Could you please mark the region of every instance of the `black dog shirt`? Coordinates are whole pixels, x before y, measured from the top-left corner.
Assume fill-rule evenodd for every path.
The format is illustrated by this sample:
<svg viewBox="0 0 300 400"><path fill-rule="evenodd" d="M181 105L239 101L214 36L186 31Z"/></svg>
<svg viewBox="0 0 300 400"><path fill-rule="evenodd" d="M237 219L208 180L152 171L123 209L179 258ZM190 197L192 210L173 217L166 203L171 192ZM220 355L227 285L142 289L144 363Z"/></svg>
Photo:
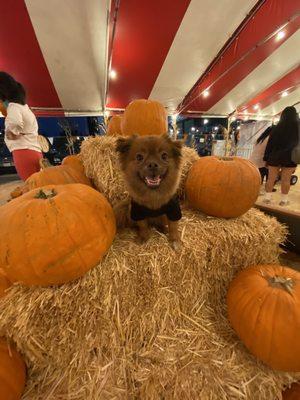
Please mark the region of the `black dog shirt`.
<svg viewBox="0 0 300 400"><path fill-rule="evenodd" d="M164 205L159 209L156 210L150 209L137 203L132 200L131 205L131 219L134 221L139 221L143 220L147 218L153 218L158 217L164 215L171 221L177 221L181 219L182 215L179 200L177 196L174 196L168 203Z"/></svg>

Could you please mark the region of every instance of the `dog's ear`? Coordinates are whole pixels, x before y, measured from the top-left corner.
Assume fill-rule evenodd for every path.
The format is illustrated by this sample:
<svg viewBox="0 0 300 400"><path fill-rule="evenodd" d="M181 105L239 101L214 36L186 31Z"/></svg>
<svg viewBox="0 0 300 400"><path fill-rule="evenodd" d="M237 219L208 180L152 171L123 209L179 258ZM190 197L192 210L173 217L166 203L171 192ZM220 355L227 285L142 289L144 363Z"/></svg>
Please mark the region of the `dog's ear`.
<svg viewBox="0 0 300 400"><path fill-rule="evenodd" d="M123 155L129 152L130 149L132 144L135 137L134 135L133 137L121 138L118 139L116 143L116 151L122 155Z"/></svg>
<svg viewBox="0 0 300 400"><path fill-rule="evenodd" d="M174 157L177 158L181 157L182 153L182 145L183 145L182 141L178 140L173 140L169 137L168 133L164 134L161 136L170 144L172 148L172 152Z"/></svg>
<svg viewBox="0 0 300 400"><path fill-rule="evenodd" d="M172 144L173 148L172 146L173 156L176 158L178 158L182 156L182 141L178 140L174 140L176 141L172 141Z"/></svg>

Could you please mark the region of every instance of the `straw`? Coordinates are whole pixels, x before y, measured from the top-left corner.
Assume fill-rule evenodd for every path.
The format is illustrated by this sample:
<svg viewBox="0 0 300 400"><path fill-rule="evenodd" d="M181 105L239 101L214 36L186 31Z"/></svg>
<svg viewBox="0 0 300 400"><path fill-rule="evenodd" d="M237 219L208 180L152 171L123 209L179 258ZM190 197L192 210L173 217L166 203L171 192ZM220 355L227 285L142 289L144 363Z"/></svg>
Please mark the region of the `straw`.
<svg viewBox="0 0 300 400"><path fill-rule="evenodd" d="M149 242L141 246L136 243L135 233L129 230L118 233L110 251L100 264L79 280L59 287L39 288L27 288L16 285L10 288L0 303L0 333L12 338L24 356L28 366L28 380L23 400L104 400L108 399L175 400L219 400L226 399L269 400L281 399L282 388L299 379L300 375L275 372L258 361L247 351L229 326L226 315L225 297L230 282L237 272L249 265L278 262L279 246L286 236L286 229L274 219L266 216L259 211L253 209L239 219L225 220L212 218L190 211L185 211L180 226L184 245L181 253L177 254L171 248L165 236L153 230Z"/></svg>

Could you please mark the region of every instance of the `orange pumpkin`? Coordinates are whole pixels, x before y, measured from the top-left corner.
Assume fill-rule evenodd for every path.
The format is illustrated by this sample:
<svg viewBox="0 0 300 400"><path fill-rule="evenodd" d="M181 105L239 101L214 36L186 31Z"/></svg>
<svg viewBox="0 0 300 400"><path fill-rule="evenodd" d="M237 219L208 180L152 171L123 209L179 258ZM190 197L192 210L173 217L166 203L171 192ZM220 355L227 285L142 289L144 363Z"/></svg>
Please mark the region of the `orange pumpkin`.
<svg viewBox="0 0 300 400"><path fill-rule="evenodd" d="M294 371L300 372L300 343L299 339L300 325L300 273L287 267L276 265L260 265L247 268L238 274L231 284L227 296L227 301L229 321L239 337L251 353L275 370Z"/></svg>
<svg viewBox="0 0 300 400"><path fill-rule="evenodd" d="M188 174L186 182L186 194L188 201L193 208L201 211L208 215L217 217L226 218L237 217L248 211L254 204L259 193L261 180L258 169L249 161L238 157L221 157L212 156L201 158L193 164Z"/></svg>
<svg viewBox="0 0 300 400"><path fill-rule="evenodd" d="M24 390L26 377L26 367L24 361L20 355L13 346L9 345L4 338L0 338L0 400L19 400L21 397Z"/></svg>
<svg viewBox="0 0 300 400"><path fill-rule="evenodd" d="M52 185L33 190L10 202L0 207L0 265L4 270L11 282L20 282L28 286L35 285L45 286L50 285L62 284L80 277L93 267L97 265L109 248L115 236L116 228L114 213L109 203L103 195L86 185L78 184L70 184L68 185Z"/></svg>
<svg viewBox="0 0 300 400"><path fill-rule="evenodd" d="M2 101L0 99L0 111L5 118L7 115L7 110Z"/></svg>
<svg viewBox="0 0 300 400"><path fill-rule="evenodd" d="M282 399L285 400L300 400L300 384L298 383L294 383L290 388L283 391L282 395Z"/></svg>
<svg viewBox="0 0 300 400"><path fill-rule="evenodd" d="M55 184L60 184L81 183L86 185L91 186L91 182L82 172L78 171L78 168L75 168L69 165L61 165L47 168L31 175L25 182L26 191L41 187L46 185Z"/></svg>
<svg viewBox="0 0 300 400"><path fill-rule="evenodd" d="M140 99L131 102L126 108L122 118L121 123L122 134L125 136L130 136L136 134L143 136L148 135L159 135L164 134L168 131L167 116L166 110L162 104L156 101Z"/></svg>
<svg viewBox="0 0 300 400"><path fill-rule="evenodd" d="M122 135L121 127L121 123L122 117L118 115L114 115L109 121L108 124L107 135L118 136L118 135Z"/></svg>
<svg viewBox="0 0 300 400"><path fill-rule="evenodd" d="M24 187L19 187L20 186L16 187L10 194L11 198L12 199L16 198L22 195L23 193Z"/></svg>
<svg viewBox="0 0 300 400"><path fill-rule="evenodd" d="M5 273L1 267L0 270L0 298L4 296L5 296L5 290L7 289L11 286L11 282L8 279Z"/></svg>
<svg viewBox="0 0 300 400"><path fill-rule="evenodd" d="M63 159L62 164L64 166L69 166L75 169L79 172L85 175L84 167L80 156L79 154L75 155L71 155L67 156Z"/></svg>

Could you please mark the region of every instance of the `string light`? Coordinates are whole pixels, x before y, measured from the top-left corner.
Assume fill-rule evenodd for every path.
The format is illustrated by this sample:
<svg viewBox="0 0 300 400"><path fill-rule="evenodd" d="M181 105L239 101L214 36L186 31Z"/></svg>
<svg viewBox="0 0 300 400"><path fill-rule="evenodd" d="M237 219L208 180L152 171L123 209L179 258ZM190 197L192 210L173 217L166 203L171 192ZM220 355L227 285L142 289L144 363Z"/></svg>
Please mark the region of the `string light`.
<svg viewBox="0 0 300 400"><path fill-rule="evenodd" d="M286 91L284 91L281 95L281 97L287 97L288 96L288 92Z"/></svg>
<svg viewBox="0 0 300 400"><path fill-rule="evenodd" d="M203 97L205 98L209 96L210 93L209 90L205 90L203 93Z"/></svg>
<svg viewBox="0 0 300 400"><path fill-rule="evenodd" d="M276 36L276 41L278 41L282 40L285 36L286 35L285 31L282 30L278 32Z"/></svg>
<svg viewBox="0 0 300 400"><path fill-rule="evenodd" d="M117 78L117 74L115 70L111 70L109 74L110 78L113 80Z"/></svg>
<svg viewBox="0 0 300 400"><path fill-rule="evenodd" d="M197 129L195 127L191 127L191 131L195 132L194 131Z"/></svg>
<svg viewBox="0 0 300 400"><path fill-rule="evenodd" d="M204 119L203 123L206 124L208 124L209 120L208 119Z"/></svg>
<svg viewBox="0 0 300 400"><path fill-rule="evenodd" d="M257 103L253 108L255 109L253 110L258 110L259 109L259 105Z"/></svg>

